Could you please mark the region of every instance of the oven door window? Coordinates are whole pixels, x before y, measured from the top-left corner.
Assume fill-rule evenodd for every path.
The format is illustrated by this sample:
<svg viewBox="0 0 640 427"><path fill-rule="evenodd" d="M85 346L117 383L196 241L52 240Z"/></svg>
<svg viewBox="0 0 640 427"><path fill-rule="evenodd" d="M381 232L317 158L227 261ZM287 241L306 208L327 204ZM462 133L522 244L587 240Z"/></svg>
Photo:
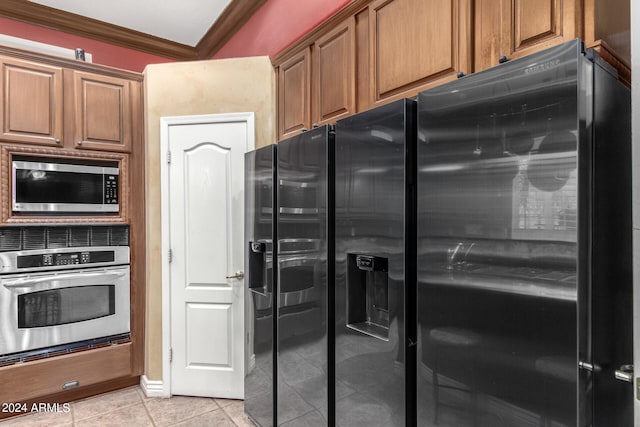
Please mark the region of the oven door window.
<svg viewBox="0 0 640 427"><path fill-rule="evenodd" d="M18 328L31 328L52 326L86 321L115 314L115 285L94 285L90 286L82 286L40 291L18 295Z"/></svg>
<svg viewBox="0 0 640 427"><path fill-rule="evenodd" d="M16 171L16 203L70 203L103 204L103 175L99 174L20 169Z"/></svg>

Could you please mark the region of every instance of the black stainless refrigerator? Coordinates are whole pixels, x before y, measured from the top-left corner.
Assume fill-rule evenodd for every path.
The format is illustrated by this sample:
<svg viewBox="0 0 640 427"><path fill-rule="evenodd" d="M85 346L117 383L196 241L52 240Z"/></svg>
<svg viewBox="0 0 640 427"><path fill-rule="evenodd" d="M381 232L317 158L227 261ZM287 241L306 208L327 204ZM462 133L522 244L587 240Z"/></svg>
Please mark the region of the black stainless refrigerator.
<svg viewBox="0 0 640 427"><path fill-rule="evenodd" d="M322 126L279 142L277 153L276 203L277 227L277 270L278 278L276 359L277 363L277 425L331 426L332 417L329 397L333 391L331 369L332 342L329 322L333 287L333 176L332 165L334 134L330 126Z"/></svg>
<svg viewBox="0 0 640 427"><path fill-rule="evenodd" d="M246 246L245 267L247 271L245 301L245 320L247 339L245 350L247 361L245 381L245 412L258 425L264 427L273 426L275 421L274 407L275 403L274 370L275 313L276 271L273 267L273 261L276 257L273 242L277 224L274 220L273 207L275 203L274 183L276 171L276 145L270 145L245 154L245 238Z"/></svg>
<svg viewBox="0 0 640 427"><path fill-rule="evenodd" d="M418 292L417 414L419 426L633 426L633 388L632 343L630 92L598 56L575 40L420 93L418 100Z"/></svg>
<svg viewBox="0 0 640 427"><path fill-rule="evenodd" d="M397 426L412 425L414 421L415 343L415 128L416 102L404 99L337 121L336 127L335 170L335 261L335 409L337 426Z"/></svg>

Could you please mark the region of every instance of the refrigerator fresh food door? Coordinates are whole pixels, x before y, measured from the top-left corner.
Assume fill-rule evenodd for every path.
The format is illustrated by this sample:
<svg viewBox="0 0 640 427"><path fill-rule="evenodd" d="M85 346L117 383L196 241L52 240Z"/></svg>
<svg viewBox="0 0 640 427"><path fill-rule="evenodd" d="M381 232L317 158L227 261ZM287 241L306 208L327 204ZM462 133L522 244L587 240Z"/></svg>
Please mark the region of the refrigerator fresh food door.
<svg viewBox="0 0 640 427"><path fill-rule="evenodd" d="M593 362L597 369L594 376L594 426L633 426L633 408L635 381L633 362L633 333L632 329L633 303L632 215L631 128L631 98L629 88L621 83L603 67L597 66L602 62L596 57L593 79L594 131L594 189L592 237L593 241L592 270L592 304L591 311Z"/></svg>
<svg viewBox="0 0 640 427"><path fill-rule="evenodd" d="M419 94L418 106L418 426L453 425L458 426L590 425L590 410L578 406L587 391L591 373L579 371L579 360L590 360L588 345L580 338L586 325L577 323L587 303L588 269L582 262L590 251L582 233L587 224L588 163L588 141L583 139L590 106L578 105L585 97L580 92L587 62L583 57L577 40Z"/></svg>
<svg viewBox="0 0 640 427"><path fill-rule="evenodd" d="M329 208L329 183L328 160L333 141L333 135L328 126L323 126L279 142L277 160L277 269L278 273L277 328L277 425L331 425L328 398L331 389L329 377L328 305L330 286L328 271L332 245L328 231L332 212Z"/></svg>

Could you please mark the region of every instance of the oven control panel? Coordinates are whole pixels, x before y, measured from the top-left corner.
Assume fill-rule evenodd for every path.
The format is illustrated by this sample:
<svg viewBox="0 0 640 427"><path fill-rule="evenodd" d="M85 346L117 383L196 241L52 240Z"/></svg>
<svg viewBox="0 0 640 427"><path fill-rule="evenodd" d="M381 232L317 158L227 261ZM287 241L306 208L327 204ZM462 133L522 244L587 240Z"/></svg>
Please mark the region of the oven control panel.
<svg viewBox="0 0 640 427"><path fill-rule="evenodd" d="M92 264L113 262L115 258L114 251L84 251L80 252L49 253L30 255L17 256L17 266L19 269L24 268L45 267L62 266L69 266L83 264Z"/></svg>

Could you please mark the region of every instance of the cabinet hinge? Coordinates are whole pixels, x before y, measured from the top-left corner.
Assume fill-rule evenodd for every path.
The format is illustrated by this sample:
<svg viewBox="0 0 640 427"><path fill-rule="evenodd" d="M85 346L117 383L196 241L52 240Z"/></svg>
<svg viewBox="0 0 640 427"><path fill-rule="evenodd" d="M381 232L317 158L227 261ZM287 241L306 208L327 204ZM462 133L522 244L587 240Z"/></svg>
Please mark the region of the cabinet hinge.
<svg viewBox="0 0 640 427"><path fill-rule="evenodd" d="M172 251L170 248L168 251L168 262L170 263L172 262L173 254L172 256Z"/></svg>
<svg viewBox="0 0 640 427"><path fill-rule="evenodd" d="M171 164L171 153L169 150L167 153L167 164Z"/></svg>
<svg viewBox="0 0 640 427"><path fill-rule="evenodd" d="M169 362L172 362L173 358L173 350L171 347L169 350Z"/></svg>

